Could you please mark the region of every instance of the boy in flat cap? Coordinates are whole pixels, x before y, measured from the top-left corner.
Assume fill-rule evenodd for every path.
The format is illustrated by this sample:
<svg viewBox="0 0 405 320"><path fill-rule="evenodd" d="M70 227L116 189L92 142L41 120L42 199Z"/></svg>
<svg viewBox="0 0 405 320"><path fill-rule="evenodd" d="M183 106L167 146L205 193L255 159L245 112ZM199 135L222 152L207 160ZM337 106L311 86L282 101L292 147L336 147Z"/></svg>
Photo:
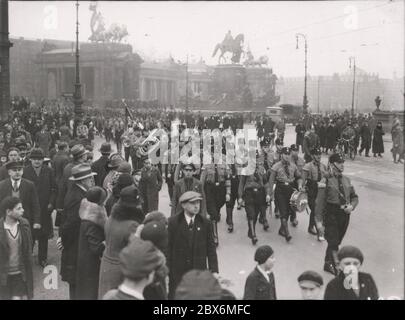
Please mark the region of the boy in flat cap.
<svg viewBox="0 0 405 320"><path fill-rule="evenodd" d="M329 167L331 171L330 176L326 181L325 196L325 238L328 243L325 258L324 271L337 275L338 271L337 266L338 265L337 252L347 230L349 224L351 212L355 209L358 204L358 197L353 186L350 181L350 179L342 174L344 169L344 161L339 154L335 153L329 157Z"/></svg>
<svg viewBox="0 0 405 320"><path fill-rule="evenodd" d="M337 255L339 262L339 269L341 270L340 274L329 282L325 291L324 300L378 300L379 296L377 287L372 276L370 274L358 271L363 263L364 259L362 252L357 247L351 246L344 246L339 251Z"/></svg>
<svg viewBox="0 0 405 320"><path fill-rule="evenodd" d="M275 260L274 256L274 252L272 248L268 245L263 245L256 250L254 258L257 263L257 265L253 271L251 272L246 280L245 287L244 295L243 300L277 300L276 294L275 281L273 272L271 271L274 265Z"/></svg>
<svg viewBox="0 0 405 320"><path fill-rule="evenodd" d="M199 193L192 191L188 191L183 194L179 200L183 208L182 212L169 218L168 225L168 232L169 236L168 243L168 255L169 281L169 299L173 299L176 288L184 274L192 269L209 270L214 273L218 273L218 262L215 243L213 237L212 224L208 219L199 214L202 198Z"/></svg>
<svg viewBox="0 0 405 320"><path fill-rule="evenodd" d="M319 300L321 297L321 293L323 285L323 281L322 276L317 273L317 272L309 270L302 273L298 278L298 283L301 290L301 292L303 300Z"/></svg>

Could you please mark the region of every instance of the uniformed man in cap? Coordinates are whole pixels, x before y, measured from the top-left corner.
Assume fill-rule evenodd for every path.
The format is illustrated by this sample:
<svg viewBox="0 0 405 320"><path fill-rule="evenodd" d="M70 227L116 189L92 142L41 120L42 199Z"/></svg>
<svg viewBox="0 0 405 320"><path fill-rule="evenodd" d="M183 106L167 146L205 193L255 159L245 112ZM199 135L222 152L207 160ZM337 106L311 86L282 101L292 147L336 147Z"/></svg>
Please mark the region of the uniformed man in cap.
<svg viewBox="0 0 405 320"><path fill-rule="evenodd" d="M298 152L299 154L299 148L297 145L293 144L290 147L291 154L290 157L291 162L297 166L299 174L302 176L302 170L305 164L305 160L300 157L299 158ZM293 210L291 210L290 221L293 227L295 227L298 225L298 221L296 217L296 212ZM294 188L298 188L297 182L295 180L294 187Z"/></svg>
<svg viewBox="0 0 405 320"><path fill-rule="evenodd" d="M267 173L262 164L256 158L256 166L254 172L250 175L245 175L241 176L239 186L239 202L242 202L242 198L244 201L248 224L248 236L251 240L253 244L256 244L258 240L256 234L255 228L258 217L261 212L266 212L266 203L270 202L270 192L268 189ZM267 220L264 215L264 222L263 220L264 229L267 230L269 226Z"/></svg>
<svg viewBox="0 0 405 320"><path fill-rule="evenodd" d="M204 164L203 166L200 180L203 184L206 200L207 212L213 224L214 239L217 246L219 244L217 226L217 224L220 220L220 211L226 201L230 201L231 187L231 182L229 178L230 175L229 168L226 164L226 160L223 156L222 159L213 160L211 164ZM222 157L222 153L220 153Z"/></svg>
<svg viewBox="0 0 405 320"><path fill-rule="evenodd" d="M169 299L173 299L176 288L184 274L193 269L205 270L208 269L214 274L218 274L218 262L216 250L216 246L213 236L212 223L201 215L199 215L202 198L201 194L193 191L187 191L180 197L179 201L182 207L182 212L169 218L168 223L168 235L169 233L168 246L167 265L169 269Z"/></svg>
<svg viewBox="0 0 405 320"><path fill-rule="evenodd" d="M308 204L311 212L310 215L310 219L308 228L308 232L314 235L318 235L318 240L323 242L324 238L324 234L323 219L319 219L316 214L319 209L323 210L323 206L319 203L322 208L316 208L316 202L318 195L318 190L322 189L323 197L324 195L325 183L327 178L329 174L327 167L321 163L321 154L322 152L320 148L315 148L311 150L311 154L313 161L306 163L303 169L302 174L303 184L306 188L308 196Z"/></svg>
<svg viewBox="0 0 405 320"><path fill-rule="evenodd" d="M182 164L183 177L175 183L173 194L171 213L172 216L176 214L181 212L182 209L179 200L184 193L188 191L194 191L200 193L202 197L201 206L201 214L206 215L206 201L202 183L200 181L193 177L193 175L196 169L194 163Z"/></svg>
<svg viewBox="0 0 405 320"><path fill-rule="evenodd" d="M325 199L326 204L325 227L325 237L328 243L325 258L324 270L335 275L337 274L337 266L338 262L337 253L340 245L347 230L349 224L351 212L355 209L358 204L358 197L352 184L349 178L343 175L344 167L344 161L339 154L335 153L329 157L329 165L331 172L331 176L326 180Z"/></svg>
<svg viewBox="0 0 405 320"><path fill-rule="evenodd" d="M291 236L288 229L288 219L291 213L290 202L290 198L294 191L294 183L297 179L298 190L302 192L302 180L296 165L290 161L290 149L284 146L281 150L281 154L282 160L273 165L270 171L269 191L273 199L273 187L276 182L276 187L274 192L274 196L280 213L281 225L279 232L279 235L284 236L287 242L291 241Z"/></svg>

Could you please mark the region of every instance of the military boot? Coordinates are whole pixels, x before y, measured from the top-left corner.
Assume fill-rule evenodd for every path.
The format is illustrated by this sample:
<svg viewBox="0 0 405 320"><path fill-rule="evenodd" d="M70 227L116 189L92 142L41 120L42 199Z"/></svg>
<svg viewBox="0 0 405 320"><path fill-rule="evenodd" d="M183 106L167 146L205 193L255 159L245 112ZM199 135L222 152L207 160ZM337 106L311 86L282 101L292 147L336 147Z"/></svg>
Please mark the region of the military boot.
<svg viewBox="0 0 405 320"><path fill-rule="evenodd" d="M226 222L228 226L228 231L229 233L233 232L233 226L234 228L233 221L233 208L226 208Z"/></svg>
<svg viewBox="0 0 405 320"><path fill-rule="evenodd" d="M217 225L217 221L213 221L213 232L214 242L217 247L219 245L218 232Z"/></svg>

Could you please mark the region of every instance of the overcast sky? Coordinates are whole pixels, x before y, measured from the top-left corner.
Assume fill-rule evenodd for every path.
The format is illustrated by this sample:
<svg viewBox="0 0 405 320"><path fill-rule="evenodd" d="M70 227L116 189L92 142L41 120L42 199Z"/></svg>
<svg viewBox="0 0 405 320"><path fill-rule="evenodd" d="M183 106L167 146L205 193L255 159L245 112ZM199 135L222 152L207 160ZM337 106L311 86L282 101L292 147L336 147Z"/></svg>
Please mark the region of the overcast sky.
<svg viewBox="0 0 405 320"><path fill-rule="evenodd" d="M268 55L269 64L278 76L304 76L304 42L300 38L298 51L296 47L295 33L304 33L308 38L308 74L313 75L327 75L349 71L349 56L356 56L356 66L371 73L379 73L380 77L391 78L394 72L400 77L404 75L404 0L380 0L376 1L344 1L250 2L130 2L98 1L98 8L106 21L107 27L112 23L126 24L129 34L126 40L145 59L161 59L168 58L170 54L177 60L185 61L187 53L191 56L190 60L199 60L201 56L208 64L216 64L219 59L211 57L216 44L222 41L227 31L231 30L233 37L242 32L245 37L245 47L249 46L254 56ZM10 35L15 37L59 39L74 41L76 12L75 1L51 2L10 1L9 7L10 21ZM80 25L80 41L86 41L91 34L90 25L91 12L87 1L80 1L79 13Z"/></svg>

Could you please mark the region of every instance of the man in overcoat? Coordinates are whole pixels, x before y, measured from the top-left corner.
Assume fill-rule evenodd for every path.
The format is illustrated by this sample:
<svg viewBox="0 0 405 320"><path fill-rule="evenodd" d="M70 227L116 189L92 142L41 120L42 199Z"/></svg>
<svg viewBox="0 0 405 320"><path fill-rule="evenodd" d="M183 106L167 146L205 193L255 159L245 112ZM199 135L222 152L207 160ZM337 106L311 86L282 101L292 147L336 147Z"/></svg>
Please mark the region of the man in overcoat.
<svg viewBox="0 0 405 320"><path fill-rule="evenodd" d="M218 262L216 250L216 246L214 241L211 221L198 214L200 210L200 206L202 198L199 193L192 191L188 191L183 194L179 200L182 206L182 212L169 218L168 223L168 232L169 236L168 243L168 253L169 283L169 299L173 299L175 291L183 275L192 269L209 270L215 274L218 273Z"/></svg>
<svg viewBox="0 0 405 320"><path fill-rule="evenodd" d="M20 161L10 161L6 165L10 178L4 180L0 182L0 199L4 199L8 196L13 196L18 198L21 200L24 211L23 217L29 221L32 233L33 233L33 229L41 229L40 208L38 195L34 184L29 180L22 178L23 172L23 163Z"/></svg>
<svg viewBox="0 0 405 320"><path fill-rule="evenodd" d="M72 176L68 179L73 182L73 184L66 195L64 202L64 209L60 228L59 232L60 238L57 243L59 249L62 249L61 262L61 274L62 280L69 283L69 295L71 300L76 300L76 274L78 251L80 228L81 220L79 214L80 205L82 200L86 195L87 190L94 186L94 177L95 173L92 172L89 164L80 164L72 168Z"/></svg>
<svg viewBox="0 0 405 320"><path fill-rule="evenodd" d="M53 169L46 165L44 165L44 154L43 150L39 148L35 148L30 153L31 164L24 168L23 177L24 178L34 183L38 195L40 210L41 229L33 234L33 241L38 240L38 263L43 267L47 266L48 244L48 240L53 233L52 219L51 214L55 207L57 189Z"/></svg>

